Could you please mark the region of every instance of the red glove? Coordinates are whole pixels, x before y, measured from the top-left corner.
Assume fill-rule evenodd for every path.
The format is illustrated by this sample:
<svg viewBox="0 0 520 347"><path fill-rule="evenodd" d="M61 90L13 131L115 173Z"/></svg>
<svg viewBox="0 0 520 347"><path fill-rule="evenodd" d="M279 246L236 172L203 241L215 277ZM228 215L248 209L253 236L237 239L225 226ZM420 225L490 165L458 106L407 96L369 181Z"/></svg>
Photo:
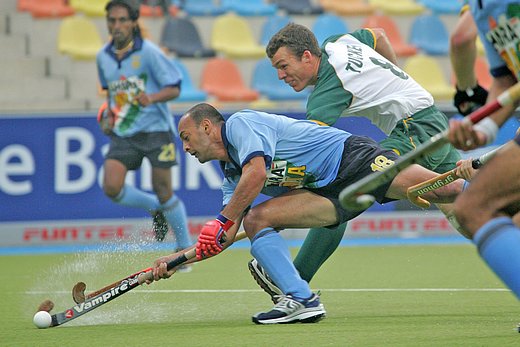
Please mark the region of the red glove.
<svg viewBox="0 0 520 347"><path fill-rule="evenodd" d="M218 254L223 250L222 243L225 242L226 237L225 232L229 230L230 227L234 225L234 222L219 214L215 220L208 221L201 230L196 247L196 255L198 260L213 256Z"/></svg>

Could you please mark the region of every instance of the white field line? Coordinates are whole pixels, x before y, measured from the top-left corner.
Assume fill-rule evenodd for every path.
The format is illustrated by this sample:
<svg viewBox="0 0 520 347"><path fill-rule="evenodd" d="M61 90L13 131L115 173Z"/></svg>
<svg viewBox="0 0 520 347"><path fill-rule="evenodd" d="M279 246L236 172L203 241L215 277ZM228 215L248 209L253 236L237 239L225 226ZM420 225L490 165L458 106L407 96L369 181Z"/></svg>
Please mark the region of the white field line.
<svg viewBox="0 0 520 347"><path fill-rule="evenodd" d="M511 290L504 288L333 288L329 289L318 289L322 292L384 292L461 292L508 292ZM188 289L166 290L143 289L133 293L139 293L137 292L146 293L164 294L177 293L243 293L264 292L260 289ZM53 294L70 294L70 291L34 291L27 291L24 293L30 295Z"/></svg>

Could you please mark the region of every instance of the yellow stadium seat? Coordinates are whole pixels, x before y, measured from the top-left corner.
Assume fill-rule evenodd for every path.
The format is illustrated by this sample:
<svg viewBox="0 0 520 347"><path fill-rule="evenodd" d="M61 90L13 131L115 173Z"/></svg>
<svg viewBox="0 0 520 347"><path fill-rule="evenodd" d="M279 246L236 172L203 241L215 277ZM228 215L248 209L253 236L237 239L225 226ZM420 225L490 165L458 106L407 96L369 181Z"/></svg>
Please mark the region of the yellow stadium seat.
<svg viewBox="0 0 520 347"><path fill-rule="evenodd" d="M369 0L369 3L384 13L388 15L418 15L423 13L426 9L423 5L413 0L391 0L393 1L385 0Z"/></svg>
<svg viewBox="0 0 520 347"><path fill-rule="evenodd" d="M77 60L88 60L95 59L97 53L101 48L103 44L102 39L94 23L85 17L76 15L76 16L67 17L63 19L60 25L58 36L58 51L63 54L66 54Z"/></svg>
<svg viewBox="0 0 520 347"><path fill-rule="evenodd" d="M435 100L451 100L455 93L455 88L448 83L446 78L443 73L440 63L435 58L421 54L418 54L407 59L404 65L404 71L408 74L424 88L429 92L430 92Z"/></svg>
<svg viewBox="0 0 520 347"><path fill-rule="evenodd" d="M486 56L485 48L484 47L482 41L481 41L479 36L478 35L476 41L477 53L478 55L484 57Z"/></svg>
<svg viewBox="0 0 520 347"><path fill-rule="evenodd" d="M78 12L82 12L89 16L96 17L100 17L105 16L105 7L109 0L70 0L69 4Z"/></svg>
<svg viewBox="0 0 520 347"><path fill-rule="evenodd" d="M334 14L345 16L364 16L369 15L374 13L375 7L364 0L320 0L320 4L325 11L336 13Z"/></svg>
<svg viewBox="0 0 520 347"><path fill-rule="evenodd" d="M214 23L211 34L211 47L218 52L222 53L227 57L240 59L251 58L255 59L265 57L266 55L264 47L256 42L251 29L247 21L242 17L231 12L224 15L218 16Z"/></svg>

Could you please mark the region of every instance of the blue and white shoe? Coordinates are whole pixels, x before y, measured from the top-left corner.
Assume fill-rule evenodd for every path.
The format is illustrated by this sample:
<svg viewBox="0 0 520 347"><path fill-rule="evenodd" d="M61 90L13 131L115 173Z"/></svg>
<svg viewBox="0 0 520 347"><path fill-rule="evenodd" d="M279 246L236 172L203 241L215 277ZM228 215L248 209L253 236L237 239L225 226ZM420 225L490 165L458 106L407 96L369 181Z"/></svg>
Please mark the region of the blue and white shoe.
<svg viewBox="0 0 520 347"><path fill-rule="evenodd" d="M273 303L276 304L283 299L283 294L280 288L279 288L265 271L262 266L258 263L256 259L252 259L252 260L248 262L248 267L251 274L259 286L270 296Z"/></svg>
<svg viewBox="0 0 520 347"><path fill-rule="evenodd" d="M252 321L257 324L280 324L295 323L299 322L304 323L315 323L325 317L326 313L324 306L320 302L319 295L313 294L309 299L303 300L298 300L289 295L284 296L270 311L255 314L252 318Z"/></svg>

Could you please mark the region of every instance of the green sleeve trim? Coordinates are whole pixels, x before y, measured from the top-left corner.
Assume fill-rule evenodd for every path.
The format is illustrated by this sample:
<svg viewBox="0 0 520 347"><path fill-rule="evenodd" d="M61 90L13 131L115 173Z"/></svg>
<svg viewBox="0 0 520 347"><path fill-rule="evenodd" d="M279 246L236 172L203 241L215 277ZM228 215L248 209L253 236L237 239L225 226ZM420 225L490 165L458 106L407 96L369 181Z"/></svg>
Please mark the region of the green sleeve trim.
<svg viewBox="0 0 520 347"><path fill-rule="evenodd" d="M375 49L376 43L376 39L373 31L369 29L360 29L351 33L352 37L353 36L361 42L369 46L374 49Z"/></svg>

